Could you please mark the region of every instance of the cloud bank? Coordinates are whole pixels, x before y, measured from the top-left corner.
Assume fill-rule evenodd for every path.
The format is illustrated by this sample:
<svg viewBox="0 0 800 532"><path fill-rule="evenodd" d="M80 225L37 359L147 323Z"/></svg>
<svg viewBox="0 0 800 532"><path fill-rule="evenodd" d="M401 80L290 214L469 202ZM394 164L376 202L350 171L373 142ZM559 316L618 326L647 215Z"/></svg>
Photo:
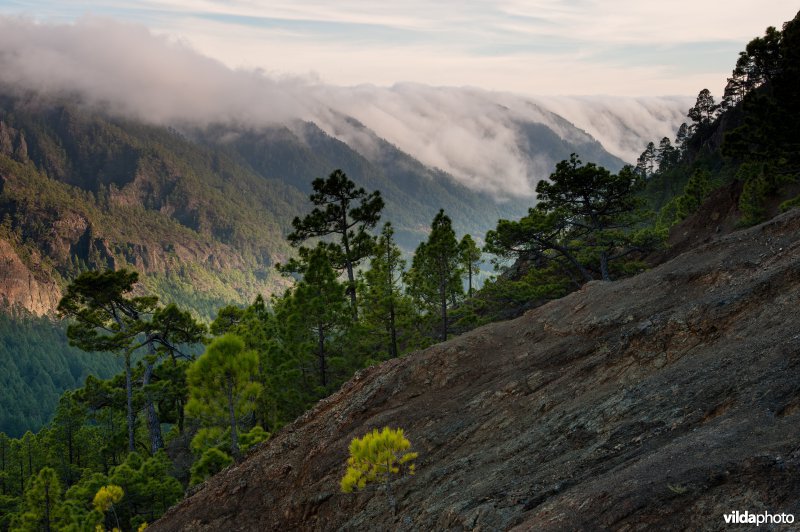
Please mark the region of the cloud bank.
<svg viewBox="0 0 800 532"><path fill-rule="evenodd" d="M549 112L557 113L598 139L608 151L628 161L635 160L647 141L673 135L691 101L675 98L526 97L471 88L438 88L415 84L398 84L391 87L360 86L347 88L327 85L311 77L278 77L252 70L235 70L197 52L186 42L154 34L145 27L103 18L84 17L71 24L46 24L27 19L0 17L0 84L50 95L78 95L85 102L123 115L158 124L186 124L233 123L252 128L299 119L313 121L330 133L368 152L369 140L355 137L354 129L343 127L340 114L352 116L379 135L429 166L446 170L469 187L495 192L498 196L530 195L534 184L550 172L520 148L517 125L521 121L543 123L565 138L577 135Z"/></svg>

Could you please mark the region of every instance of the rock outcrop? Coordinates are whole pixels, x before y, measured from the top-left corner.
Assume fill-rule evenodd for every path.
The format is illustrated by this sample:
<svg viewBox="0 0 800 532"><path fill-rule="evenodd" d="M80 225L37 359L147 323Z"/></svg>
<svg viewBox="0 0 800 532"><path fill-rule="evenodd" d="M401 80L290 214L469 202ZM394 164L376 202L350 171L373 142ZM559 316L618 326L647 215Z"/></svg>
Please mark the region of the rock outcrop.
<svg viewBox="0 0 800 532"><path fill-rule="evenodd" d="M38 276L25 265L9 242L0 238L0 308L21 308L35 315L44 315L54 310L60 300L61 294L60 288L49 279Z"/></svg>
<svg viewBox="0 0 800 532"><path fill-rule="evenodd" d="M721 237L633 278L612 283L593 282L569 296L533 310L515 320L486 326L418 353L365 370L299 420L278 432L244 461L222 472L152 525L153 532L184 530L590 530L725 529L724 514L734 511L800 513L800 243L800 210L796 209L762 225ZM396 481L394 489L399 502L397 516L392 516L383 492L343 495L338 489L351 439L383 425L403 427L419 456L416 475Z"/></svg>

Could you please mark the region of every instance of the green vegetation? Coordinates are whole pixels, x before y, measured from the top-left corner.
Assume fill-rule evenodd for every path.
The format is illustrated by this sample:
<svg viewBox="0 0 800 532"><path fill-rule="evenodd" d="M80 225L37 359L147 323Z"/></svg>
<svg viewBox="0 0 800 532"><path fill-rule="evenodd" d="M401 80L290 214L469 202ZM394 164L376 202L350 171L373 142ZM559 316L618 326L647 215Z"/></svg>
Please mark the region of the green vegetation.
<svg viewBox="0 0 800 532"><path fill-rule="evenodd" d="M415 471L414 460L418 457L418 453L410 451L411 443L405 437L402 429L391 429L385 426L382 431L375 429L361 438L354 438L349 447L348 469L345 475L341 480L340 485L342 493L350 493L356 490L361 490L372 484L376 484L384 488L393 514L396 510L396 501L391 491L391 487L394 477L407 473L413 475Z"/></svg>
<svg viewBox="0 0 800 532"><path fill-rule="evenodd" d="M518 221L500 220L495 230L487 232L485 250L505 260L512 259L519 265L525 265L526 271L517 273L516 278L502 278L486 287L478 299L484 313L492 317L498 307L559 297L589 281L596 279L609 280L634 273L642 268L641 257L661 245L664 235L647 223L651 216L643 207L639 195L644 179L630 167L625 167L616 175L591 163L585 165L573 154L570 160L559 163L549 182L541 181L537 187L540 202Z"/></svg>
<svg viewBox="0 0 800 532"><path fill-rule="evenodd" d="M158 307L158 298L153 296L130 296L138 279L138 272L120 271L86 272L77 277L70 285L57 308L62 315L75 321L66 328L70 343L86 351L107 351L123 356L125 367L126 412L128 432L128 451L135 451L135 413L133 407L132 361L135 351L146 348L142 385L151 441L151 452L155 453L163 447L163 437L150 386L155 365L161 357L169 356L173 360L178 356L186 357L179 349L182 345L199 343L203 338L206 329L186 312L180 311L174 303L164 307Z"/></svg>
<svg viewBox="0 0 800 532"><path fill-rule="evenodd" d="M433 316L438 312L440 316L440 340L445 341L448 335L448 308L458 301L463 294L461 262L461 251L450 219L441 209L432 222L431 231L427 240L419 245L415 253L411 268L406 277L409 293L419 308L423 309L426 314Z"/></svg>
<svg viewBox="0 0 800 532"><path fill-rule="evenodd" d="M394 222L395 242L409 253L425 235L418 221L432 218L440 207L466 214L456 221L459 230L479 231L501 214L521 209L519 200L497 206L488 196L471 191L438 171L431 170L381 140L381 157L371 162L309 123L299 132L276 126L256 131L224 126L179 131L109 116L65 100L0 95L0 120L3 124L0 159L0 246L9 245L36 279L53 283L62 290L83 271L128 268L140 272L141 291L158 295L162 304L173 303L210 322L223 305L247 305L258 295L281 294L292 282L275 270L274 264L288 261L296 252L283 236L294 229L290 223L295 214L309 211L306 193L310 191L311 176L328 175L331 168L346 167L348 175L369 190L380 190ZM0 429L15 435L38 429L50 418L62 390L78 386L89 372L107 378L122 365L113 358L91 355L75 356L58 331L46 331L47 321L15 317L2 336L10 351L0 346L1 394L40 399L0 402ZM47 389L46 376L33 369L41 366L54 368L54 389ZM60 378L68 359L70 378ZM351 208L359 207L360 199L353 199ZM348 278L351 299L353 280Z"/></svg>
<svg viewBox="0 0 800 532"><path fill-rule="evenodd" d="M258 356L256 352L246 349L242 339L232 334L227 334L213 340L208 346L204 354L197 359L187 372L189 399L186 405L186 413L196 419L201 421L204 427L214 427L227 426L230 436L230 452L234 459L240 459L239 434L239 425L242 419L253 412L255 408L255 400L261 391L261 385L255 381L258 364Z"/></svg>

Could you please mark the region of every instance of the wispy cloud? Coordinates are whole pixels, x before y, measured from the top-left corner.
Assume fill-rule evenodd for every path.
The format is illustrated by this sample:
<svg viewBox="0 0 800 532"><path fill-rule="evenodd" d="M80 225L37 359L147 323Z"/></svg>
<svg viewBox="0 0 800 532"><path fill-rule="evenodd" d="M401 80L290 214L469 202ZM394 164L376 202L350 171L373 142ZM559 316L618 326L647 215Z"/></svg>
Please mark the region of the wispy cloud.
<svg viewBox="0 0 800 532"><path fill-rule="evenodd" d="M390 84L401 81L453 85L466 85L531 94L585 94L602 93L619 95L692 94L706 86L719 93L738 53L749 39L762 33L767 25L777 25L795 15L798 6L794 0L772 0L755 4L750 0L730 0L726 3L679 0L646 3L639 0L460 0L385 2L370 0L305 0L260 2L253 0L96 0L88 4L78 0L41 1L17 0L0 5L0 14L26 14L40 20L71 21L84 14L105 15L141 23L157 32L186 40L203 53L233 67L261 68L267 71L295 74L315 73L329 83L350 85L362 83Z"/></svg>

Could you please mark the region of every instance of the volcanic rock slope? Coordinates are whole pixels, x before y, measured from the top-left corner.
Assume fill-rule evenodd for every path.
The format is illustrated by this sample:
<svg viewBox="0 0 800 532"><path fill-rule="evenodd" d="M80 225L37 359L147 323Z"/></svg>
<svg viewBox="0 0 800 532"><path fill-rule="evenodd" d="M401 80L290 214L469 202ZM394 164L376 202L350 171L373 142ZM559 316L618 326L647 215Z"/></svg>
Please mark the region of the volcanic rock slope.
<svg viewBox="0 0 800 532"><path fill-rule="evenodd" d="M580 291L536 309L515 320L489 325L428 349L363 371L334 395L261 446L243 462L221 473L151 526L153 531L196 530L583 530L724 529L723 514L733 511L800 513L800 210L796 209L762 225L736 232L687 252L658 267L625 281L589 283ZM393 517L382 491L343 495L338 488L352 438L381 426L403 427L419 456L416 475L395 482L399 510Z"/></svg>

